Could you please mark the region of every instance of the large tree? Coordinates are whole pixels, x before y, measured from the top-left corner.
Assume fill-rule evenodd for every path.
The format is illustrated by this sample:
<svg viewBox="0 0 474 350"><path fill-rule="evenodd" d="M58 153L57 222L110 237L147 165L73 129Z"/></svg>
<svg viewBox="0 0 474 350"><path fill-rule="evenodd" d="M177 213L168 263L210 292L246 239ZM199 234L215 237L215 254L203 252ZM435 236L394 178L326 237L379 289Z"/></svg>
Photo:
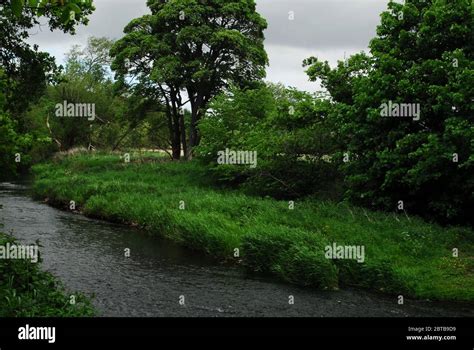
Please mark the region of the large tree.
<svg viewBox="0 0 474 350"><path fill-rule="evenodd" d="M263 32L267 25L265 20L256 12L255 0L240 0L236 1L222 0L150 0L146 3L152 12L130 22L125 29L125 36L117 42L111 53L115 58L112 67L116 72L118 81L125 86L149 97L165 107L170 132L174 158L179 160L182 146L187 158L191 157L193 148L199 143L198 124L204 113L209 100L231 84L242 85L264 77L268 59L263 45L264 37ZM188 137L185 128L184 115L181 111L188 103L191 111L190 115Z"/></svg>
<svg viewBox="0 0 474 350"><path fill-rule="evenodd" d="M6 106L15 116L25 110L28 105L25 101L32 101L40 96L48 80L52 79L57 70L54 59L47 54L39 51L36 45L32 47L25 40L30 36L28 31L36 26L40 27L40 17L47 20L47 25L51 30L58 29L68 33L75 33L75 25L88 23L87 16L94 10L91 0L27 0L2 0L0 4L0 66L4 71L8 81L4 92L7 98ZM28 99L23 98L28 95Z"/></svg>
<svg viewBox="0 0 474 350"><path fill-rule="evenodd" d="M92 135L110 124L115 118L113 110L116 103L113 96L113 84L109 67L110 61L109 52L113 43L111 39L90 37L87 44L84 48L78 45L73 46L66 56L65 69L60 78L60 83L49 86L45 95L41 102L37 105L46 117L45 121L50 135L54 139L60 150L65 150L79 146L93 147L97 144L92 140ZM64 101L71 103L93 103L95 107L95 117L93 121L85 119L59 118L55 116L55 105Z"/></svg>
<svg viewBox="0 0 474 350"><path fill-rule="evenodd" d="M327 62L321 62L314 58L306 60L309 75L312 80L320 79L336 103L333 117L339 137L346 146L347 161L344 165L347 183L347 196L360 204L387 209L402 209L440 219L449 222L463 222L471 220L474 207L474 103L474 42L473 38L474 18L472 0L407 0L404 4L389 2L387 11L381 14L381 23L377 29L377 35L370 43L370 55L358 54L332 69ZM389 103L419 104L421 111L419 118L384 118L381 107Z"/></svg>
<svg viewBox="0 0 474 350"><path fill-rule="evenodd" d="M0 0L0 151L0 167L2 171L0 176L7 176L18 166L14 162L16 152L22 153L21 164L25 166L29 157L24 154L30 151L33 143L37 141L26 127L24 121L21 117L27 109L29 105L40 97L47 85L47 82L53 79L53 75L58 71L53 58L46 53L39 52L37 46L31 47L26 41L29 35L29 30L40 25L40 16L43 23L47 19L47 26L51 29L59 29L65 32L74 33L74 27L80 23L87 24L87 17L93 10L92 1L80 0Z"/></svg>

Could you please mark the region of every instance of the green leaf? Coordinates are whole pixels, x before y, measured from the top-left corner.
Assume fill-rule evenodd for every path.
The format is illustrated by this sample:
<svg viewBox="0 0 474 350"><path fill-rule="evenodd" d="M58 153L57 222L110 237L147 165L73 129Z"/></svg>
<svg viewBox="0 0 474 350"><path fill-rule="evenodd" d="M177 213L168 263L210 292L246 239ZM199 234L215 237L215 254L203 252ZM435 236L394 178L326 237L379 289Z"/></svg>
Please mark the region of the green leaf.
<svg viewBox="0 0 474 350"><path fill-rule="evenodd" d="M12 0L11 6L12 8L13 14L18 17L21 15L23 6L24 6L24 0Z"/></svg>
<svg viewBox="0 0 474 350"><path fill-rule="evenodd" d="M41 8L45 8L48 3L49 0L41 0L39 4L40 9Z"/></svg>
<svg viewBox="0 0 474 350"><path fill-rule="evenodd" d="M63 11L61 15L60 19L62 23L66 23L66 24L70 22L70 12L69 8L66 7Z"/></svg>
<svg viewBox="0 0 474 350"><path fill-rule="evenodd" d="M38 0L28 0L28 3L31 8L36 8L38 5Z"/></svg>
<svg viewBox="0 0 474 350"><path fill-rule="evenodd" d="M73 11L77 14L81 13L81 8L77 5L73 3L70 3L69 6L69 11Z"/></svg>

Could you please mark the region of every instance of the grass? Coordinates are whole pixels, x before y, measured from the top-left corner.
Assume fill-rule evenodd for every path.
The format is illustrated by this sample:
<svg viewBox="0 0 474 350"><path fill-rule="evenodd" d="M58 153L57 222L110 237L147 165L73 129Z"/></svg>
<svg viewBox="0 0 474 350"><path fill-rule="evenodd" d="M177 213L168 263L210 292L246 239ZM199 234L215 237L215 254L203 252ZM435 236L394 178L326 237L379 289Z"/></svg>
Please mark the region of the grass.
<svg viewBox="0 0 474 350"><path fill-rule="evenodd" d="M66 292L63 286L54 276L47 272L40 270L39 265L28 260L4 259L0 259L0 317L74 317L93 316L95 312L88 298L81 294L74 294L75 298L74 306L70 302L70 297ZM15 239L0 232L0 246L6 246L8 242L10 245L15 244Z"/></svg>
<svg viewBox="0 0 474 350"><path fill-rule="evenodd" d="M287 202L244 195L237 190L218 189L212 185L205 168L196 162L166 162L158 157L148 157L146 162L123 162L118 155L95 154L70 156L34 167L35 177L34 191L38 197L47 198L50 203L67 208L71 199L88 216L139 226L152 234L164 236L188 247L203 251L221 260L233 260L246 266L249 270L276 275L285 281L301 285L329 289L345 286L355 286L408 297L438 300L474 301L474 232L467 228L456 227L446 228L425 222L418 218L379 212L371 212L345 204L312 200L297 201L292 211ZM359 263L354 260L334 260L324 258L324 247L334 242L340 245L360 245L365 247L365 263ZM453 248L458 248L459 256L453 257Z"/></svg>

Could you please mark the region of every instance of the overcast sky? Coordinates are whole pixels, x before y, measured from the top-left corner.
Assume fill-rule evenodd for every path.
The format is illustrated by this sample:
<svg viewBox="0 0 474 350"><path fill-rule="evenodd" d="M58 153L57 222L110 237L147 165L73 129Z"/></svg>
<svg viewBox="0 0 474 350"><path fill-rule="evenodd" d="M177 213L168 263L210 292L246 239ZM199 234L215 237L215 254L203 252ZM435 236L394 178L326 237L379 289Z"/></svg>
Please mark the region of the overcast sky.
<svg viewBox="0 0 474 350"><path fill-rule="evenodd" d="M368 43L375 34L376 27L380 20L379 14L386 8L387 0L256 0L259 12L268 21L268 28L265 34L265 47L269 55L270 65L267 71L267 80L274 82L281 82L286 85L313 92L319 88L315 83L309 82L302 66L302 60L313 55L334 64L347 55L367 49ZM48 52L57 58L58 63L63 63L65 53L75 44L84 45L89 36L106 37L117 39L123 35L123 28L132 19L147 13L146 0L94 0L96 10L90 17L89 25L78 27L77 34L73 36L59 32L51 32L45 27L32 29L29 43L39 44L40 50Z"/></svg>

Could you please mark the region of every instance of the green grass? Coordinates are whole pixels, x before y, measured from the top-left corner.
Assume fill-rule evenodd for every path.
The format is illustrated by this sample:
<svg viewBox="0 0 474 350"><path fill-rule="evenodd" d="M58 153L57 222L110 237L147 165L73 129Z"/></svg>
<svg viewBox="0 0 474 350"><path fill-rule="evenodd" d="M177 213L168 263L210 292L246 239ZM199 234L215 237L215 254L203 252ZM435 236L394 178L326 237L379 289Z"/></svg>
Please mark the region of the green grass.
<svg viewBox="0 0 474 350"><path fill-rule="evenodd" d="M153 234L160 235L223 260L234 260L245 265L250 270L276 275L285 281L302 285L328 289L349 285L410 297L445 300L474 301L474 232L466 228L445 228L414 217L369 211L344 204L311 200L297 201L294 210L290 210L287 202L248 196L234 190L214 188L205 170L198 162L166 162L157 157L148 157L147 162L124 163L117 155L94 154L73 156L33 167L36 176L34 191L38 197L47 198L50 203L66 208L73 199L85 215L140 226ZM365 263L358 263L353 260L329 260L324 257L324 247L334 242L340 245L363 245L365 249ZM459 249L459 257L453 257L452 248ZM240 255L237 259L234 254L237 247ZM179 209L184 202L185 210Z"/></svg>
<svg viewBox="0 0 474 350"><path fill-rule="evenodd" d="M60 282L53 276L50 273L40 270L39 265L28 260L4 259L0 259L0 317L74 317L93 316L95 312L88 298L81 294L74 293L75 301L73 305L70 303L71 299ZM0 232L0 246L6 246L7 243L16 244L13 238Z"/></svg>

